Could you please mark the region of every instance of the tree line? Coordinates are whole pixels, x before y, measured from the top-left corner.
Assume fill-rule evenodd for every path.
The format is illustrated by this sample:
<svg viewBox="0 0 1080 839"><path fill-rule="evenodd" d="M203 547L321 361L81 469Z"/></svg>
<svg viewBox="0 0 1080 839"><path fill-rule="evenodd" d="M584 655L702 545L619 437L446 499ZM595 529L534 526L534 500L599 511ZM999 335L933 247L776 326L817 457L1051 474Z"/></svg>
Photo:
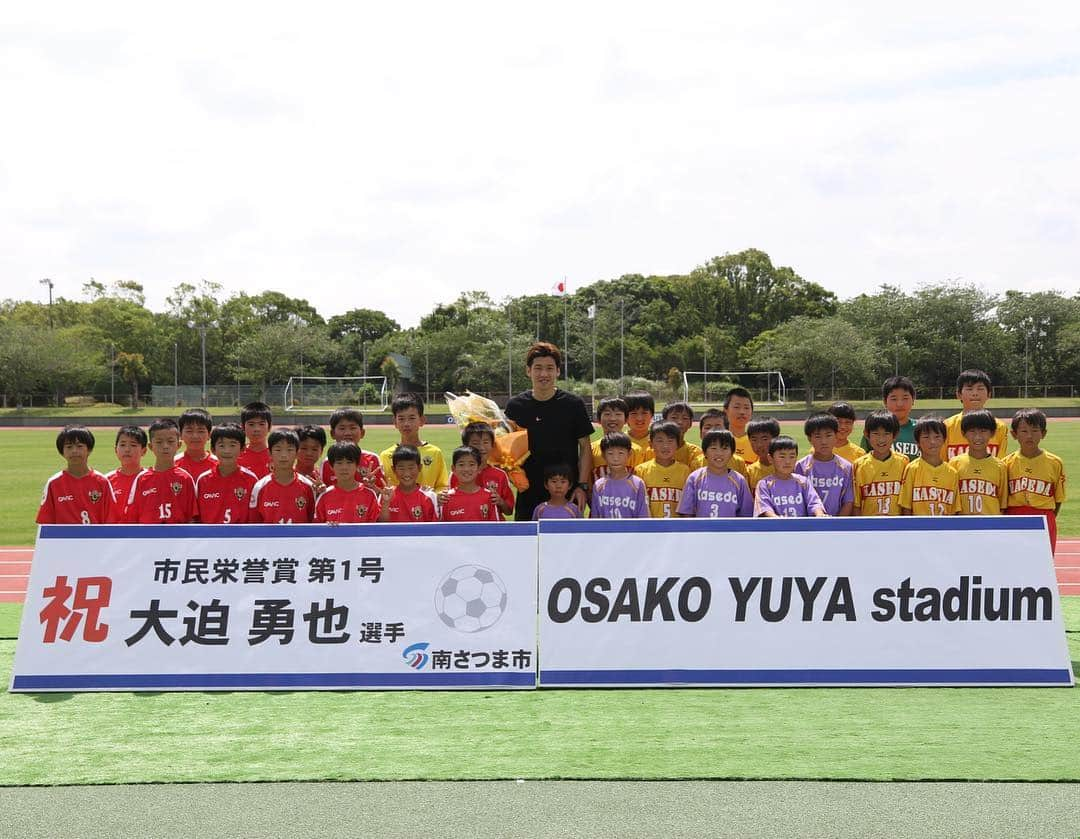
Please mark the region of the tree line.
<svg viewBox="0 0 1080 839"><path fill-rule="evenodd" d="M382 312L363 307L325 318L307 300L273 291L227 295L213 282L178 285L162 311L150 311L138 282L86 283L77 301L60 297L52 303L7 300L0 304L0 389L8 406L33 393L108 393L111 375L121 384L120 394L145 392L149 386L200 383L202 339L205 334L207 382L244 382L265 391L295 375L401 375L392 353L412 360L414 382L441 391L507 392L526 388L521 362L526 346L537 338L553 341L567 350L569 377L586 383L592 380L594 347L598 379L629 377L672 383L686 370L781 369L790 386L816 388L829 384L870 387L898 369L922 387L950 387L962 365L984 368L999 383L1071 383L1080 381L1080 293L1009 291L993 295L973 283L947 280L906 291L885 284L846 300L753 249L713 258L686 274L662 276L627 275L586 285L564 295L526 295L495 301L485 292L469 291L425 314L416 327L406 329Z"/></svg>

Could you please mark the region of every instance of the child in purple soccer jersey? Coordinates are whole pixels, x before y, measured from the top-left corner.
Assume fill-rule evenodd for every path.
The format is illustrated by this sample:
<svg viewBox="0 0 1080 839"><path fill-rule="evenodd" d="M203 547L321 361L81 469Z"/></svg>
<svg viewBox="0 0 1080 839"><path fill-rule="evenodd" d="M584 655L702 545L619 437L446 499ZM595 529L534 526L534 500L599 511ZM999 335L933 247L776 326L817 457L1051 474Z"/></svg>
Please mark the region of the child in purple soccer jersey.
<svg viewBox="0 0 1080 839"><path fill-rule="evenodd" d="M757 517L792 517L827 516L821 500L809 479L802 475L793 474L798 458L798 448L796 442L790 437L782 435L773 439L769 446L769 454L773 464L773 473L761 479L757 484L754 511Z"/></svg>
<svg viewBox="0 0 1080 839"><path fill-rule="evenodd" d="M572 519L583 518L580 510L574 503L567 500L567 495L572 489L575 478L574 473L567 464L553 464L546 467L544 471L544 486L549 496L548 500L540 503L534 510L533 520L548 519Z"/></svg>
<svg viewBox="0 0 1080 839"><path fill-rule="evenodd" d="M688 477L676 514L681 517L753 517L753 498L745 478L730 467L735 448L734 436L727 430L708 431L701 440L706 466L696 470Z"/></svg>
<svg viewBox="0 0 1080 839"><path fill-rule="evenodd" d="M827 412L809 417L805 422L804 431L812 447L812 452L798 462L793 473L808 477L821 500L827 514L831 516L851 516L854 505L854 493L853 470L850 462L834 453L839 426L837 418Z"/></svg>
<svg viewBox="0 0 1080 839"><path fill-rule="evenodd" d="M633 474L629 464L632 457L633 444L629 435L619 432L606 434L600 442L600 448L608 468L608 473L595 481L590 502L590 518L649 518L650 514L646 488L644 480Z"/></svg>

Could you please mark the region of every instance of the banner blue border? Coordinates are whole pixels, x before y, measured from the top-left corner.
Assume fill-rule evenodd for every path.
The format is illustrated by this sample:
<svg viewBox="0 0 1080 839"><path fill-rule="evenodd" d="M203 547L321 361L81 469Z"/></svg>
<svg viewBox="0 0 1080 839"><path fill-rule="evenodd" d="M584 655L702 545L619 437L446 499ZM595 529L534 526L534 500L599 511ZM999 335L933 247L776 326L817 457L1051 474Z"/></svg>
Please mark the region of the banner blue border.
<svg viewBox="0 0 1080 839"><path fill-rule="evenodd" d="M1047 525L1042 516L966 516L932 517L905 516L898 517L759 518L624 519L544 520L539 522L541 535L617 533L730 532L820 532L825 533L848 532L929 532L952 531L1042 531Z"/></svg>
<svg viewBox="0 0 1080 839"><path fill-rule="evenodd" d="M533 522L478 523L472 522L455 523L384 523L339 525L333 527L323 524L181 525L40 525L38 539L197 539L306 538L404 537L410 539L427 537L456 536L537 536L537 524Z"/></svg>
<svg viewBox="0 0 1080 839"><path fill-rule="evenodd" d="M393 688L499 687L512 686L533 688L536 683L536 670L498 672L437 672L369 673L217 673L163 674L92 674L22 675L14 677L12 691L73 690L104 689L131 690L203 689L207 690L253 688L265 690L303 688Z"/></svg>
<svg viewBox="0 0 1080 839"><path fill-rule="evenodd" d="M1072 686L1071 675L1068 669L1023 668L962 668L952 669L731 669L550 670L540 670L540 687L591 686L706 685L778 686L783 685L989 685L1015 684Z"/></svg>

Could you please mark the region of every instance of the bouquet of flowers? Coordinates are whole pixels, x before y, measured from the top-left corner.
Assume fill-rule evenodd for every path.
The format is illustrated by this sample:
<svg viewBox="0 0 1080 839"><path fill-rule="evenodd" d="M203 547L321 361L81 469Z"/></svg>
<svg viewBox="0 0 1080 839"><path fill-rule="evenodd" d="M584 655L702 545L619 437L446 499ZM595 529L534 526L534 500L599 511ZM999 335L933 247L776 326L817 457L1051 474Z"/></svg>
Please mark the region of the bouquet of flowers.
<svg viewBox="0 0 1080 839"><path fill-rule="evenodd" d="M495 444L488 456L488 463L505 471L509 479L519 492L527 489L529 484L521 465L529 456L527 430L519 429L507 419L498 405L491 400L466 391L465 395L460 396L447 392L445 396L449 411L455 422L462 427L472 422L485 422L494 429Z"/></svg>

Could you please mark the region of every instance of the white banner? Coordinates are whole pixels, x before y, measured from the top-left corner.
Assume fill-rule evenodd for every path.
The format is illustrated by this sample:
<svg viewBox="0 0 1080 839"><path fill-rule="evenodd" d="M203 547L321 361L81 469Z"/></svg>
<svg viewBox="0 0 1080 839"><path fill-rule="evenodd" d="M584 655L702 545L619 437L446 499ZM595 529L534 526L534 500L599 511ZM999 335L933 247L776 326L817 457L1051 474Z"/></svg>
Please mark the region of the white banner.
<svg viewBox="0 0 1080 839"><path fill-rule="evenodd" d="M488 524L171 526L43 526L39 532L16 651L11 691L461 688L534 688L536 671L536 525L529 523Z"/></svg>
<svg viewBox="0 0 1080 839"><path fill-rule="evenodd" d="M618 520L544 521L540 523L540 686L734 685L1071 685L1073 681L1045 522L1041 517Z"/></svg>

